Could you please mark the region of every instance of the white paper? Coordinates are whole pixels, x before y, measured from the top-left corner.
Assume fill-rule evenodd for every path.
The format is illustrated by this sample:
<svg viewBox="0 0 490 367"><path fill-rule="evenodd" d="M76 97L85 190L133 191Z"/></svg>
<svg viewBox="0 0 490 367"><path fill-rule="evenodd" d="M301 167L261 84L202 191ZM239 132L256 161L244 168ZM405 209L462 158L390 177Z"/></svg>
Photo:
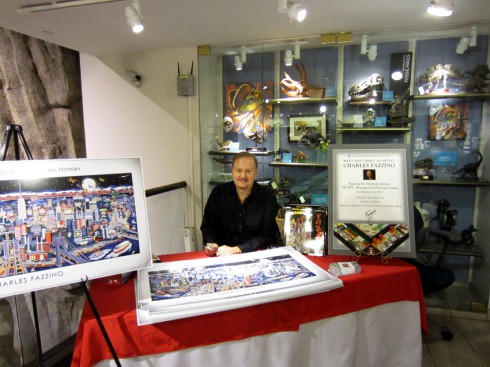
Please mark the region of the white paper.
<svg viewBox="0 0 490 367"><path fill-rule="evenodd" d="M155 264L152 268L140 270L138 274L136 289L138 309L138 323L141 324L164 321L242 307L331 290L343 286L342 281L313 263L303 255L289 247L274 249L224 257L217 257L167 263Z"/></svg>

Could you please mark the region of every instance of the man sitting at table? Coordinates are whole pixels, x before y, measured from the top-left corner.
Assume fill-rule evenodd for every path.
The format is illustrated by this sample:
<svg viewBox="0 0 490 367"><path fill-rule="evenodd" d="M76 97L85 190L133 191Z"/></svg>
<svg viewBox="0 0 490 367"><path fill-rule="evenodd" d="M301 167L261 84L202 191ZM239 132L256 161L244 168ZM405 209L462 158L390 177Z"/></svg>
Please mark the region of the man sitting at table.
<svg viewBox="0 0 490 367"><path fill-rule="evenodd" d="M234 156L232 164L232 181L216 186L212 191L206 204L201 228L206 254L221 256L253 251L266 248L279 242L280 236L275 219L279 208L275 195L270 188L259 185L255 180L258 172L258 165L256 157L252 154L247 152L241 152Z"/></svg>

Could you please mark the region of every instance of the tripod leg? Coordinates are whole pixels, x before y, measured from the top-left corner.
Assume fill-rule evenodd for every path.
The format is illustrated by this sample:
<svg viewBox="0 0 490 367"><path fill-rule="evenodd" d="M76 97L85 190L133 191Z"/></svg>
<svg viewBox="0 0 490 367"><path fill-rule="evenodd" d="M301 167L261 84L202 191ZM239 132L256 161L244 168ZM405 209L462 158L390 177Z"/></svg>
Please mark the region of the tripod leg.
<svg viewBox="0 0 490 367"><path fill-rule="evenodd" d="M14 146L15 158L16 160L20 160L19 140L18 130L14 130Z"/></svg>
<svg viewBox="0 0 490 367"><path fill-rule="evenodd" d="M4 136L4 139L1 152L1 160L4 161L5 161L12 133L12 126L7 124Z"/></svg>
<svg viewBox="0 0 490 367"><path fill-rule="evenodd" d="M40 367L44 367L44 359L42 349L40 330L36 299L35 292L31 292L31 296L33 311L35 325L37 342L38 348L38 353L40 365Z"/></svg>
<svg viewBox="0 0 490 367"><path fill-rule="evenodd" d="M16 129L17 135L20 140L22 144L26 155L29 160L33 160L33 158L29 148L26 140L24 136L22 128L20 125L16 125Z"/></svg>

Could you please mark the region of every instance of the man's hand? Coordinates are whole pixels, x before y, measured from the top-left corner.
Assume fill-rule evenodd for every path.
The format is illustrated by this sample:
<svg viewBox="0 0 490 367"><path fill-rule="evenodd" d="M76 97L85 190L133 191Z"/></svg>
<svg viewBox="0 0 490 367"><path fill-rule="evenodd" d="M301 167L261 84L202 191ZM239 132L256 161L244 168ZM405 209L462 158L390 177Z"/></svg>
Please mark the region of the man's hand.
<svg viewBox="0 0 490 367"><path fill-rule="evenodd" d="M218 246L219 248L218 244L214 243L207 243L204 249L207 256L214 256L217 254Z"/></svg>
<svg viewBox="0 0 490 367"><path fill-rule="evenodd" d="M217 251L217 256L224 256L238 254L242 252L238 246L232 247L224 245L222 246L220 246Z"/></svg>

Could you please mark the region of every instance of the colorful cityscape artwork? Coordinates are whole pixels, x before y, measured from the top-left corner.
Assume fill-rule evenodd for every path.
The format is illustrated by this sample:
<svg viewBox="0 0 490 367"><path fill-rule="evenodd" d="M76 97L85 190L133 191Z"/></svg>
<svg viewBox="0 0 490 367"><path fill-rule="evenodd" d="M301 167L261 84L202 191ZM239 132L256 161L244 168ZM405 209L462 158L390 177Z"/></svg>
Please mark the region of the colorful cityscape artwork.
<svg viewBox="0 0 490 367"><path fill-rule="evenodd" d="M87 271L73 275L79 280L84 277L98 277L107 273L118 273L117 263L97 266L100 270L94 271L93 264L141 254L140 237L141 219L138 214L141 209L136 201L134 171L129 170L125 172L100 174L87 172L89 174L58 175L47 177L4 179L0 173L0 295L4 289L37 283L57 285L73 278L68 271L75 266L89 265ZM80 173L83 169L72 166L72 173ZM145 221L142 228L146 228Z"/></svg>

